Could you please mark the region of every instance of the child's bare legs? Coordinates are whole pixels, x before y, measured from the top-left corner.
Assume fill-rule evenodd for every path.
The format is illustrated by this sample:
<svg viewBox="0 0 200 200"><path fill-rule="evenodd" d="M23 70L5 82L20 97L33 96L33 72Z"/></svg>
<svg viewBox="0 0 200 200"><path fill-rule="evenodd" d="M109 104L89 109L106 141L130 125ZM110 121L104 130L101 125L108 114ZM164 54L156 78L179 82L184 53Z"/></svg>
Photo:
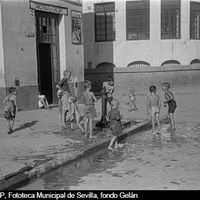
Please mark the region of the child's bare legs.
<svg viewBox="0 0 200 200"><path fill-rule="evenodd" d="M156 114L156 119L158 126L158 133L161 133L161 128L160 124L159 113Z"/></svg>
<svg viewBox="0 0 200 200"><path fill-rule="evenodd" d="M60 125L64 124L62 122L62 112L59 112L59 119Z"/></svg>
<svg viewBox="0 0 200 200"><path fill-rule="evenodd" d="M152 128L152 133L156 132L155 131L155 115L153 114L151 114Z"/></svg>
<svg viewBox="0 0 200 200"><path fill-rule="evenodd" d="M171 130L175 130L175 126L174 117L173 113L169 113L170 122L171 128Z"/></svg>
<svg viewBox="0 0 200 200"><path fill-rule="evenodd" d="M65 109L62 113L62 124L65 128L66 126L66 115L68 111L66 110Z"/></svg>
<svg viewBox="0 0 200 200"><path fill-rule="evenodd" d="M83 133L84 133L84 130L80 123L80 117L77 113L76 119L78 127L80 128Z"/></svg>
<svg viewBox="0 0 200 200"><path fill-rule="evenodd" d="M111 140L109 145L108 148L108 149L113 150L112 146L115 144L116 144L117 137L115 135Z"/></svg>
<svg viewBox="0 0 200 200"><path fill-rule="evenodd" d="M6 122L7 129L7 133L10 134L11 132L11 120L7 119Z"/></svg>
<svg viewBox="0 0 200 200"><path fill-rule="evenodd" d="M74 128L74 123L72 121L71 124L70 123L71 126L72 131Z"/></svg>
<svg viewBox="0 0 200 200"><path fill-rule="evenodd" d="M84 122L84 127L85 137L89 136L88 135L88 124L89 120L88 117L85 117Z"/></svg>
<svg viewBox="0 0 200 200"><path fill-rule="evenodd" d="M89 135L90 138L94 137L93 134L93 118L90 117L89 120L89 127L90 137Z"/></svg>

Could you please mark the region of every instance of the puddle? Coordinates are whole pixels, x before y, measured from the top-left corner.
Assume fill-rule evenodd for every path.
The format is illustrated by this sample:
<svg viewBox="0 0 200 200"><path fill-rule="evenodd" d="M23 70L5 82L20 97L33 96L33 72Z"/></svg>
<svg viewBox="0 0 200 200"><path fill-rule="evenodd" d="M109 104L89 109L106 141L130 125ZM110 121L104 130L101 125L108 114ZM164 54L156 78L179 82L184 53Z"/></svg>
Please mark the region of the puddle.
<svg viewBox="0 0 200 200"><path fill-rule="evenodd" d="M102 183L106 177L111 176L113 180L123 178L126 174L140 179L144 176L139 174L137 170L141 167L155 168L161 164L154 165L155 158L163 161L163 169L172 171L179 161L178 157L173 157L174 148L184 147L183 146L195 140L190 141L190 138L196 138L198 133L197 133L196 129L200 130L200 124L188 124L178 123L176 132L167 132L167 125L162 125L162 134L157 134L153 135L150 131L141 132L126 139L125 145L113 152L112 152L107 149L100 151L91 156L83 158L77 162L72 163L69 165L61 167L33 181L28 183L28 184L17 189L28 190L59 190L63 189L68 190L73 186L74 187L85 183L85 177L97 184ZM174 181L167 181L173 185L180 185L181 183ZM131 170L128 168L131 162L135 163ZM168 159L168 152L173 152ZM161 188L169 188L166 184ZM139 167L136 170L135 166ZM195 127L195 130L191 129Z"/></svg>

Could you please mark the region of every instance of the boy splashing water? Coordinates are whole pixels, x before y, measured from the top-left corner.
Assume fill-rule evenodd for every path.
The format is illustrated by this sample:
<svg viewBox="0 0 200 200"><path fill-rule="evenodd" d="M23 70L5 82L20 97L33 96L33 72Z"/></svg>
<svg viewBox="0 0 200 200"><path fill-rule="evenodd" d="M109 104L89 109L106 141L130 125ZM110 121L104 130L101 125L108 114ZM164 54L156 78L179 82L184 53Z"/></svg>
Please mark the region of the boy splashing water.
<svg viewBox="0 0 200 200"><path fill-rule="evenodd" d="M158 132L156 133L161 133L160 123L159 119L160 113L161 103L159 95L156 94L156 88L153 84L152 87L151 85L149 89L151 94L151 95L147 97L147 116L149 116L150 115L152 123L152 133L155 133L155 124L157 121L158 128Z"/></svg>

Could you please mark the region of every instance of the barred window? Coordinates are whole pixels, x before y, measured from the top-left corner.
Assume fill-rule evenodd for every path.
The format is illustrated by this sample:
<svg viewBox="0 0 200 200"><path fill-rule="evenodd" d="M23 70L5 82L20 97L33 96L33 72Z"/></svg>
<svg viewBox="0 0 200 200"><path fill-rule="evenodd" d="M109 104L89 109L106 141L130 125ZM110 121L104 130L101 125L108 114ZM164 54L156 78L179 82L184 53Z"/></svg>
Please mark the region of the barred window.
<svg viewBox="0 0 200 200"><path fill-rule="evenodd" d="M138 1L127 1L126 4L126 26L127 40L145 40L150 38L150 21L149 19L150 17L149 12L150 14L149 8L150 10L150 5L149 0L142 0Z"/></svg>
<svg viewBox="0 0 200 200"><path fill-rule="evenodd" d="M190 2L190 39L200 39L200 3L196 2Z"/></svg>
<svg viewBox="0 0 200 200"><path fill-rule="evenodd" d="M161 39L180 39L180 0L161 0Z"/></svg>
<svg viewBox="0 0 200 200"><path fill-rule="evenodd" d="M95 4L95 38L96 42L105 41L114 41L115 39L115 4L113 3L103 3L101 4Z"/></svg>

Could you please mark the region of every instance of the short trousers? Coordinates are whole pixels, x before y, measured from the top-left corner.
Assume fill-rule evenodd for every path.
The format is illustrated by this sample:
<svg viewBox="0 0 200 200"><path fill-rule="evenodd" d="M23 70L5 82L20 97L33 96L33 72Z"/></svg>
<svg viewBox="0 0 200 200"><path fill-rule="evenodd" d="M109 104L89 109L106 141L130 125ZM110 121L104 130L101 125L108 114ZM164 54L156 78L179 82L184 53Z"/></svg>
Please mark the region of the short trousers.
<svg viewBox="0 0 200 200"><path fill-rule="evenodd" d="M15 117L15 113L10 112L12 111L6 110L8 111L4 111L4 118L8 120L13 120Z"/></svg>
<svg viewBox="0 0 200 200"><path fill-rule="evenodd" d="M97 117L94 105L85 105L84 111L84 115L85 117L95 119L93 118Z"/></svg>
<svg viewBox="0 0 200 200"><path fill-rule="evenodd" d="M174 113L177 106L176 103L176 101L172 100L168 102L168 113Z"/></svg>

